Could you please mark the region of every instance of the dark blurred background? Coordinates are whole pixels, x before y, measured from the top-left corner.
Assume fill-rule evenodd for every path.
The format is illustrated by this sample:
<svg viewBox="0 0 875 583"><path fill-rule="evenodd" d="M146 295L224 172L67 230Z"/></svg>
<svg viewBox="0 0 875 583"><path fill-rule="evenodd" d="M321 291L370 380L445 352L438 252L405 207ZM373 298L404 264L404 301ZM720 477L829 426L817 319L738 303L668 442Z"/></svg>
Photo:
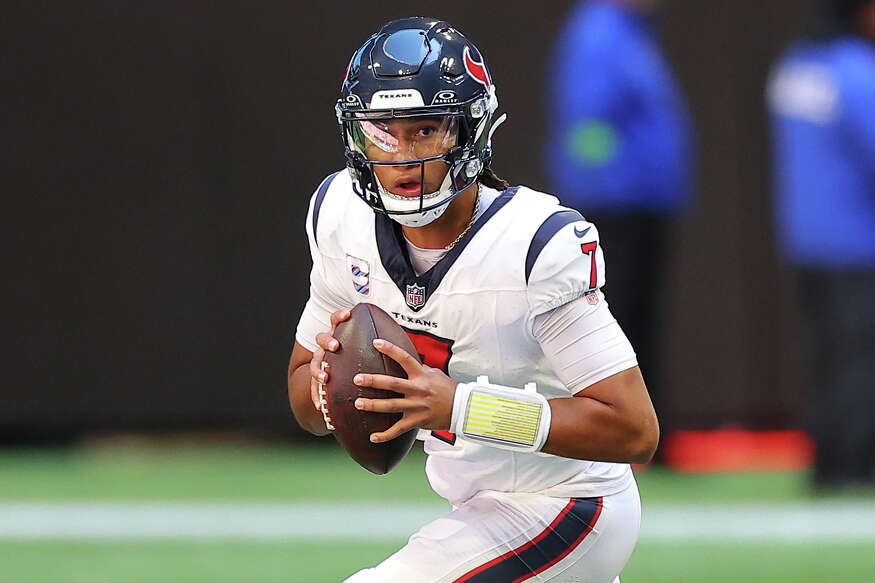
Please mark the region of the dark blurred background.
<svg viewBox="0 0 875 583"><path fill-rule="evenodd" d="M0 435L4 441L62 441L95 431L239 428L275 435L299 435L286 398L285 373L298 315L308 295L309 258L303 224L307 199L323 176L342 167L342 152L332 108L351 52L387 19L409 15L410 3L384 0L377 9L366 3L149 1L7 2L3 6L0 111L5 237L4 303L7 307ZM661 9L661 42L691 110L698 147L698 198L681 225L661 319L665 346L664 415L677 428L791 429L800 423L800 352L793 294L773 244L769 151L764 94L768 69L785 44L803 29L811 8L800 0L712 2L672 0ZM509 121L496 136L496 171L514 183L547 190L542 162L546 97L543 90L552 40L572 2L557 0L535 7L530 2L446 0L428 10L456 25L485 52Z"/></svg>

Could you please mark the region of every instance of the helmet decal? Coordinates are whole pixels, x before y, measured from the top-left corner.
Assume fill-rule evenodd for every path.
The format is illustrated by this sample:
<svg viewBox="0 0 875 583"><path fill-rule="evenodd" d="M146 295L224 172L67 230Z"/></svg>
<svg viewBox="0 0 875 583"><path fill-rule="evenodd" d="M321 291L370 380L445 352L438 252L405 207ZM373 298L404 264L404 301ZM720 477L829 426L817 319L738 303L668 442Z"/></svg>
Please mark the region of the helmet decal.
<svg viewBox="0 0 875 583"><path fill-rule="evenodd" d="M463 54L465 68L468 74L478 82L488 88L492 85L491 84L487 71L483 62L475 62L471 56L469 47L465 46Z"/></svg>
<svg viewBox="0 0 875 583"><path fill-rule="evenodd" d="M421 94L417 89L411 88L406 88L402 89L377 91L373 94L369 106L370 109L380 109L395 108L416 107L425 105Z"/></svg>
<svg viewBox="0 0 875 583"><path fill-rule="evenodd" d="M341 90L346 82L347 82L351 68L356 55L354 52L350 59L342 80L341 85Z"/></svg>
<svg viewBox="0 0 875 583"><path fill-rule="evenodd" d="M451 90L444 90L438 92L435 96L432 103L433 105L438 104L456 103L458 100L455 92Z"/></svg>

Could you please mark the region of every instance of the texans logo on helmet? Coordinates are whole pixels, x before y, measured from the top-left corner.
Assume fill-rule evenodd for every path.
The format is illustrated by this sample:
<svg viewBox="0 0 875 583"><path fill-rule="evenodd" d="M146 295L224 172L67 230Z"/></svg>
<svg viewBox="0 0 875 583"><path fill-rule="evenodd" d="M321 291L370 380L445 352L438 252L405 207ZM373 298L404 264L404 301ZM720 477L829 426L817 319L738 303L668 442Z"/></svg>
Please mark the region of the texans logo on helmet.
<svg viewBox="0 0 875 583"><path fill-rule="evenodd" d="M488 89L491 85L488 73L483 62L475 62L471 56L469 47L465 46L463 53L464 66L469 75L479 83L483 85Z"/></svg>
<svg viewBox="0 0 875 583"><path fill-rule="evenodd" d="M343 88L343 86L346 82L348 79L350 71L352 67L353 62L355 58L355 54L354 52L352 56L350 59L342 80L341 88Z"/></svg>

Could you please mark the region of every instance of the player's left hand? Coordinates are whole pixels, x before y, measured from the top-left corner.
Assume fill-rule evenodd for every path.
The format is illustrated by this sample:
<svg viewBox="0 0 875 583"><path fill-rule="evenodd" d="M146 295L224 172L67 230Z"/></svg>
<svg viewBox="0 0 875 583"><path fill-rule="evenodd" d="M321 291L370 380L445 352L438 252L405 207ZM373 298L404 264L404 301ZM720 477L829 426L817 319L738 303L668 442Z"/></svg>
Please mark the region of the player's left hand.
<svg viewBox="0 0 875 583"><path fill-rule="evenodd" d="M450 426L454 396L457 383L440 370L424 365L401 348L385 340L377 339L373 343L376 349L399 363L408 375L407 379L375 374L357 374L353 380L356 385L394 391L403 395L403 398L372 399L358 398L354 404L358 410L391 413L403 413L402 418L386 431L371 434L371 441L375 443L389 441L414 428L445 430Z"/></svg>

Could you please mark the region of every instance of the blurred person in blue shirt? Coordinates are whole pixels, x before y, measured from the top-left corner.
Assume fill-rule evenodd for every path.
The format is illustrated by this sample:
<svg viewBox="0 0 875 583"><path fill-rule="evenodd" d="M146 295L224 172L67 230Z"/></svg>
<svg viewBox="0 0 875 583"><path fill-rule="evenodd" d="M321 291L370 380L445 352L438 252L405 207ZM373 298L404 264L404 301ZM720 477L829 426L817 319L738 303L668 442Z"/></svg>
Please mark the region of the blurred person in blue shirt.
<svg viewBox="0 0 875 583"><path fill-rule="evenodd" d="M658 312L675 223L690 198L693 184L691 132L688 112L669 66L661 53L654 32L656 0L589 0L579 3L569 15L557 39L549 83L549 137L544 164L553 189L565 205L575 208L598 224L606 254L610 257L611 267L607 282L611 290L611 308L636 350L655 406L660 413L663 435L671 430L671 418L665 415L659 363Z"/></svg>
<svg viewBox="0 0 875 583"><path fill-rule="evenodd" d="M817 447L814 477L815 488L875 486L875 273L875 0L830 0L831 30L789 46L773 70L768 87L768 102L772 120L774 160L774 181L778 240L783 257L799 272L799 297L809 338L809 382L807 423Z"/></svg>

